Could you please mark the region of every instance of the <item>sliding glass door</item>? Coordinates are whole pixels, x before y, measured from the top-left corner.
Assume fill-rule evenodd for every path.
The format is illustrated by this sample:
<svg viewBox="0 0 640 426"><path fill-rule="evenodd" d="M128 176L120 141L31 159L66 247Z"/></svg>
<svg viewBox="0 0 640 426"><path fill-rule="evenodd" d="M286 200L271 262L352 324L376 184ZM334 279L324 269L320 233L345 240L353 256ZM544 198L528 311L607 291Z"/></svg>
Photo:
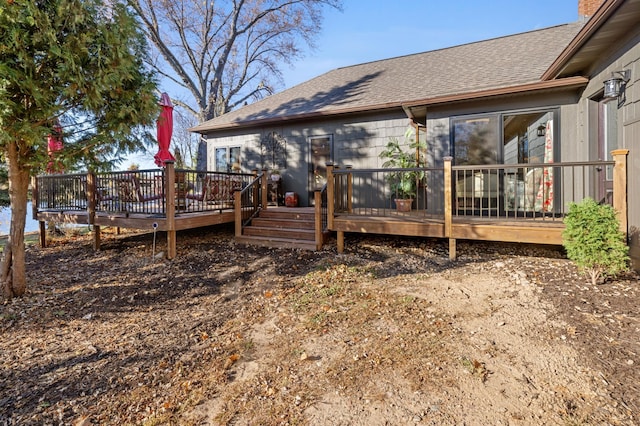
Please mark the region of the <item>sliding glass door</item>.
<svg viewBox="0 0 640 426"><path fill-rule="evenodd" d="M490 215L494 213L507 211L518 212L553 212L555 183L552 168L542 165L553 163L557 145L555 134L557 130L556 110L541 110L490 114L480 116L464 117L452 119L452 133L454 165L477 166L470 170L458 170L455 181L455 192L456 204L459 210L485 211ZM518 165L517 167L501 169L483 169L479 166L492 164Z"/></svg>

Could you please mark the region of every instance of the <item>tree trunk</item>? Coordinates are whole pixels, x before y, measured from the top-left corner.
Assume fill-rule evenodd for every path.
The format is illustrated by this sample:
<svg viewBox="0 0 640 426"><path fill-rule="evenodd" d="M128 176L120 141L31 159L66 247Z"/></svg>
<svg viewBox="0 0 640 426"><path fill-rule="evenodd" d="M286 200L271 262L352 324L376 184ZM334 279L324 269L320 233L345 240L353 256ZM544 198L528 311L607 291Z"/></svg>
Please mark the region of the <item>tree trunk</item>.
<svg viewBox="0 0 640 426"><path fill-rule="evenodd" d="M26 290L26 279L24 233L26 220L28 190L30 170L20 164L18 146L15 142L7 145L6 157L8 166L9 188L9 195L11 206L11 213L10 230L8 238L3 254L2 262L0 268L0 280L2 287L3 297L8 298L22 296Z"/></svg>
<svg viewBox="0 0 640 426"><path fill-rule="evenodd" d="M202 138L199 139L198 146L196 162L196 170L208 170L207 159L207 142Z"/></svg>

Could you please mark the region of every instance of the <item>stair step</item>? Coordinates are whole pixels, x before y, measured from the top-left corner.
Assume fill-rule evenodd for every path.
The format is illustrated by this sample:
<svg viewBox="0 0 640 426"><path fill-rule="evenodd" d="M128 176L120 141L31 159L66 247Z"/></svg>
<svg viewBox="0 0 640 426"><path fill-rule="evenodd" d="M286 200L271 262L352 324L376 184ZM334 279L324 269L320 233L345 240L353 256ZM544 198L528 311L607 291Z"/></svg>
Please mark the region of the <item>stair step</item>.
<svg viewBox="0 0 640 426"><path fill-rule="evenodd" d="M316 251L315 241L302 240L285 238L265 237L243 235L235 238L236 242L243 244L257 245L266 247L285 248L297 248L307 250Z"/></svg>
<svg viewBox="0 0 640 426"><path fill-rule="evenodd" d="M315 239L315 230L284 228L279 228L265 227L252 225L244 228L244 235L253 236L271 237L293 239L307 240L314 241Z"/></svg>
<svg viewBox="0 0 640 426"><path fill-rule="evenodd" d="M315 229L315 220L305 220L285 219L269 217L257 217L252 220L251 226L278 228L301 229Z"/></svg>
<svg viewBox="0 0 640 426"><path fill-rule="evenodd" d="M259 217L264 218L290 219L299 220L307 220L314 221L315 216L313 211L306 210L306 211L293 208L291 209L264 209L259 212Z"/></svg>
<svg viewBox="0 0 640 426"><path fill-rule="evenodd" d="M254 218L249 226L244 227L242 236L236 237L236 241L240 243L283 248L297 248L316 251L315 234L315 213L313 208L278 208L266 208L260 211L258 217Z"/></svg>

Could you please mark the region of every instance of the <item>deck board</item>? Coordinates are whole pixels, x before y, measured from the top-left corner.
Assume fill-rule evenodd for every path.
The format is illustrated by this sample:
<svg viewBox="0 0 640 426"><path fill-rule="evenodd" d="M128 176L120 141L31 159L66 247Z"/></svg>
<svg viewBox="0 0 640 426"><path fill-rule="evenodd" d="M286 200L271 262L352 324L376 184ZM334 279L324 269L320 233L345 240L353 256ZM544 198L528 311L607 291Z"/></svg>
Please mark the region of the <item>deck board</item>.
<svg viewBox="0 0 640 426"><path fill-rule="evenodd" d="M442 238L529 243L561 245L564 225L560 220L544 220L540 218L520 218L516 219L498 218L465 217L459 216L454 217L450 236L445 234L445 222L443 216L431 216L416 212L410 213L389 214L385 216L350 214L339 214L334 217L332 231L415 236Z"/></svg>

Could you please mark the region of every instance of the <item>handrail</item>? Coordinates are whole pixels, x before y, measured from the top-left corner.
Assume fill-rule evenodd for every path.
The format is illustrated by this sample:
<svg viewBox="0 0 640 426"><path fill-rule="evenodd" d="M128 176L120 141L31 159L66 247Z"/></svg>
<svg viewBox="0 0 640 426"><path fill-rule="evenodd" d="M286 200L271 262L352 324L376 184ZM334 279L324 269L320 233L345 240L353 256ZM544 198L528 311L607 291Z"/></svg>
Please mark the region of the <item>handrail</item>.
<svg viewBox="0 0 640 426"><path fill-rule="evenodd" d="M166 217L167 213L166 169L116 171L112 172L41 175L35 177L34 206L35 212L50 211L54 212L83 211L114 214L143 214ZM229 210L233 208L233 193L244 186L252 174L200 171L178 168L175 172L175 200L176 214L192 213L216 210Z"/></svg>
<svg viewBox="0 0 640 426"><path fill-rule="evenodd" d="M314 207L315 205L314 214L315 222L314 226L315 232L315 238L316 250L320 250L324 244L324 236L327 229L328 220L327 191L327 184L325 184L321 190L314 191Z"/></svg>
<svg viewBox="0 0 640 426"><path fill-rule="evenodd" d="M569 202L578 202L588 196L604 202L613 203L611 197L599 199L595 180L599 173L615 168L616 161L573 161L571 162L471 165L454 166L449 161L450 184L451 210L454 217L470 217L517 220L544 220L561 222L568 209ZM341 168L334 166L331 174L334 191L334 215L347 214L365 216L410 216L414 218L436 219L444 217L445 209L445 167L395 168L369 168L363 169ZM394 196L389 184L391 175L418 171L421 177L417 181L411 213L402 213L396 210Z"/></svg>
<svg viewBox="0 0 640 426"><path fill-rule="evenodd" d="M250 224L251 220L257 216L263 207L261 200L262 196L262 187L265 175L263 171L254 177L245 187L240 190L235 192L234 196L235 222L235 235L241 237L245 227Z"/></svg>

